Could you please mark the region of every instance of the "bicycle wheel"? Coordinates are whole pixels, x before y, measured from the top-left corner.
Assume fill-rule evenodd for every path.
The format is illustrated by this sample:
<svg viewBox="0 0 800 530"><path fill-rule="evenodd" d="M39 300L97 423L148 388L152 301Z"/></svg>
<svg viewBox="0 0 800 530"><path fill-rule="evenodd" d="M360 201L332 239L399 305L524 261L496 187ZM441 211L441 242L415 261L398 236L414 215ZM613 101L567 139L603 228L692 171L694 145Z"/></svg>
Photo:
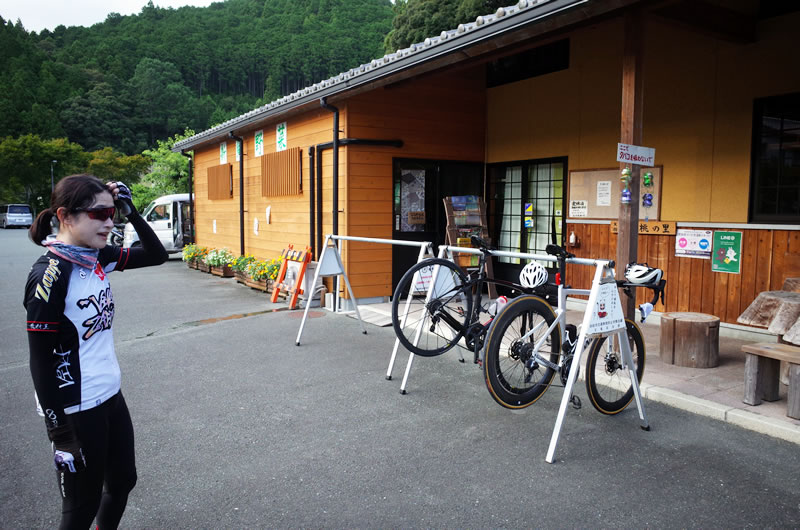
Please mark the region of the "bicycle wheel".
<svg viewBox="0 0 800 530"><path fill-rule="evenodd" d="M531 405L548 389L556 371L537 360L534 352L535 344L544 338L538 355L554 364L558 363L561 341L561 326L557 325L548 337L547 330L556 318L552 307L539 297L531 295L524 295L511 300L491 325L485 341L484 370L485 382L490 393L497 403L507 408L518 409ZM524 336L533 330L529 337Z"/></svg>
<svg viewBox="0 0 800 530"><path fill-rule="evenodd" d="M445 259L431 258L416 264L404 274L397 286L392 300L392 323L396 334L402 345L414 354L429 357L443 354L457 344L466 331L472 311L472 299L470 286L463 272L453 263ZM435 272L436 280L428 298L428 290Z"/></svg>
<svg viewBox="0 0 800 530"><path fill-rule="evenodd" d="M633 390L629 372L622 367L622 356L618 336L597 338L592 343L587 360L586 381L587 392L593 405L599 412L609 415L617 414L626 408L633 398ZM626 319L627 334L638 381L641 382L645 364L645 346L642 334L635 322Z"/></svg>

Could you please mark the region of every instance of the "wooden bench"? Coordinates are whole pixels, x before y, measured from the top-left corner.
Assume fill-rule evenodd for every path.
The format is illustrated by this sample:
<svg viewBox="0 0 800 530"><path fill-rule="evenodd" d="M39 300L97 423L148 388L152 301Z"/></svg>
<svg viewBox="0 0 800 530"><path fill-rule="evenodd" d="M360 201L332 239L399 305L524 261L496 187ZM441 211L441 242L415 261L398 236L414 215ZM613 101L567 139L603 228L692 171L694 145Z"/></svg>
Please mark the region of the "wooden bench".
<svg viewBox="0 0 800 530"><path fill-rule="evenodd" d="M780 361L786 361L789 365L789 380L787 416L800 420L800 347L778 343L756 343L743 345L741 349L746 354L744 403L751 405L759 405L762 400L769 401L775 401L779 399L779 383Z"/></svg>

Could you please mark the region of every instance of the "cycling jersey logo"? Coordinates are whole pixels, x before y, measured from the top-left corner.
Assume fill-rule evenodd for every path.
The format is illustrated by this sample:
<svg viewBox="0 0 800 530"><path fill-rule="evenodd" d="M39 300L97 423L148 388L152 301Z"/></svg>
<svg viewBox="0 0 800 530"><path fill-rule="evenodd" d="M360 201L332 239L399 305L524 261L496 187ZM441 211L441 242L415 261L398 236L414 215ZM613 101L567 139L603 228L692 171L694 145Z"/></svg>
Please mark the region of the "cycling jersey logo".
<svg viewBox="0 0 800 530"><path fill-rule="evenodd" d="M50 295L52 286L61 274L60 270L58 267L59 261L54 259L50 259L49 264L44 273L41 283L36 287L35 298L43 300L45 302L49 302Z"/></svg>
<svg viewBox="0 0 800 530"><path fill-rule="evenodd" d="M56 367L56 378L63 383L58 386L61 388L75 384L75 382L69 370L70 366L69 357L71 351L63 352L58 352L56 351L53 353L61 358L60 364Z"/></svg>
<svg viewBox="0 0 800 530"><path fill-rule="evenodd" d="M77 304L79 308L84 309L92 305L96 312L95 315L87 319L82 323L87 329L83 336L83 340L88 340L96 333L104 330L111 329L114 313L114 305L110 287L107 287L96 296L92 295L85 299L78 300Z"/></svg>

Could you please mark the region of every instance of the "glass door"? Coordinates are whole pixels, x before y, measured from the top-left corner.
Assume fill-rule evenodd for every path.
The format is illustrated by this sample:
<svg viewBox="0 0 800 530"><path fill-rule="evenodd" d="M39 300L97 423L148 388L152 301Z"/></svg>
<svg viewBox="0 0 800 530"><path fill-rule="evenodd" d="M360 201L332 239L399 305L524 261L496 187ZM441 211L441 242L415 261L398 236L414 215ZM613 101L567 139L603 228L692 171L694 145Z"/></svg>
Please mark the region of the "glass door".
<svg viewBox="0 0 800 530"><path fill-rule="evenodd" d="M498 164L489 167L489 231L499 250L545 254L545 247L550 243L563 244L564 223L565 185L567 158L548 159ZM514 282L522 266L517 258L498 258L497 275Z"/></svg>

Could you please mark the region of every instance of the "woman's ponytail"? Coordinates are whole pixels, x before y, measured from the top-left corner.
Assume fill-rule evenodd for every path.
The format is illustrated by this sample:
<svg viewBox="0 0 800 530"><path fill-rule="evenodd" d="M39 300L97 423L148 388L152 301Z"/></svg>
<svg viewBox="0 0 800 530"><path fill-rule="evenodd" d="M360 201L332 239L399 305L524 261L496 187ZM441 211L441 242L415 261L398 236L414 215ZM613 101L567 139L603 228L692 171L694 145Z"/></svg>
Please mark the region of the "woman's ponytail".
<svg viewBox="0 0 800 530"><path fill-rule="evenodd" d="M46 208L39 213L29 229L29 238L36 244L42 246L43 242L52 231L51 224L52 219L54 216L54 211L50 208Z"/></svg>

